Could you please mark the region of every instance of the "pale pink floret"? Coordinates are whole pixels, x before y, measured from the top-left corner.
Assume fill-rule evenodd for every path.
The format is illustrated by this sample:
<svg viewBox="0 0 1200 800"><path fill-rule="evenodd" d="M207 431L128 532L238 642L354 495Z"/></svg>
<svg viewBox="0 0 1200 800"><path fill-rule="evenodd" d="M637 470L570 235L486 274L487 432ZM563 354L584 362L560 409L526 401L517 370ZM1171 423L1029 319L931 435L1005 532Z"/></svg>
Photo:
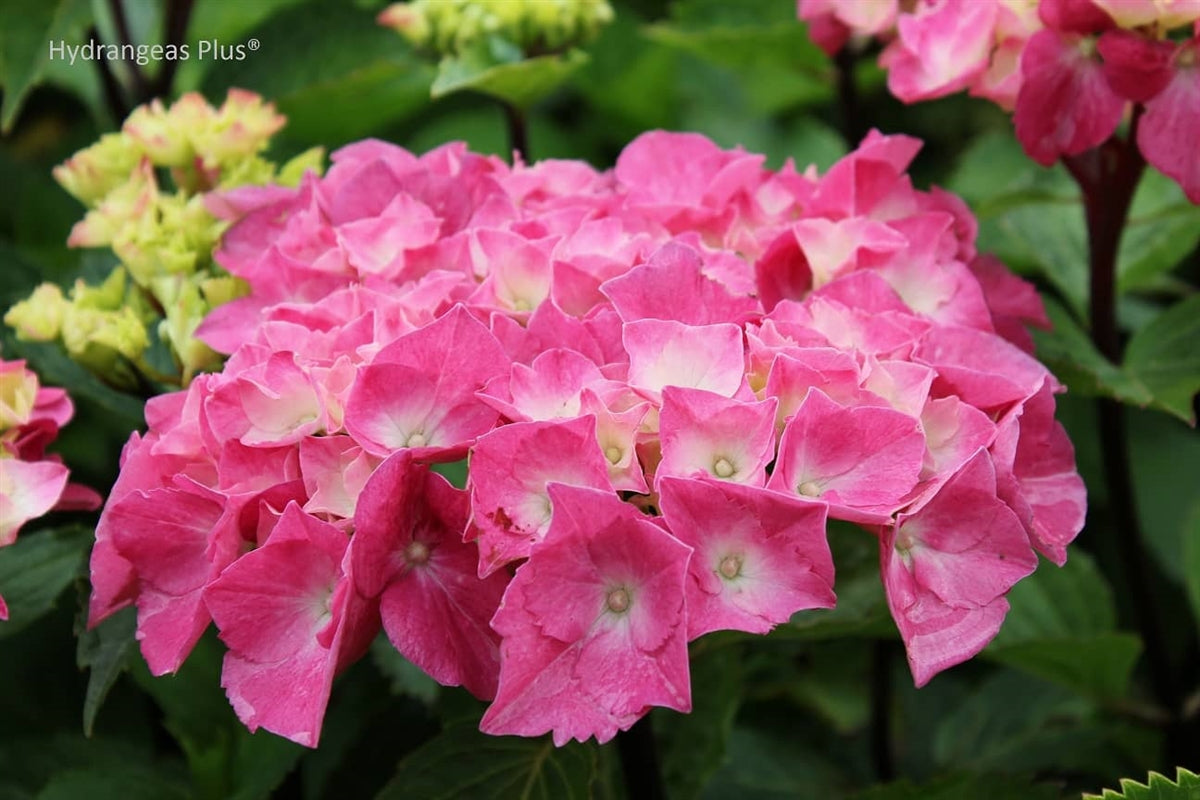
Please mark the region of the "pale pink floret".
<svg viewBox="0 0 1200 800"><path fill-rule="evenodd" d="M695 549L690 563L687 598L689 640L715 630L738 630L764 634L802 609L834 607L835 598L833 591L834 566L825 536L826 506L766 490L705 479L694 480L666 477L659 484L664 520L677 538Z"/></svg>
<svg viewBox="0 0 1200 800"><path fill-rule="evenodd" d="M225 655L222 683L239 718L252 732L261 727L309 747L317 747L334 674L360 656L378 630L378 608L358 594L342 560L349 540L343 532L302 512L296 504L288 505L264 546L240 558L205 589L204 600L229 650Z"/></svg>
<svg viewBox="0 0 1200 800"><path fill-rule="evenodd" d="M974 0L938 0L938 2L918 4L914 13L902 15L897 21L898 37L880 57L880 64L888 69L888 85L891 92L902 100L909 103L946 95L966 88L978 79L988 67L997 16L997 3Z"/></svg>
<svg viewBox="0 0 1200 800"><path fill-rule="evenodd" d="M881 539L881 568L889 606L905 643L914 680L921 687L937 672L973 657L994 637L1009 606L1003 596L1010 587L1035 569L1038 563L1018 518L996 495L996 477L990 458L981 450L921 508L899 515L895 524L884 527Z"/></svg>
<svg viewBox="0 0 1200 800"><path fill-rule="evenodd" d="M347 430L366 451L385 457L396 449L409 448L422 455L449 460L460 458L473 441L494 426L499 415L475 395L488 381L509 371L508 361L495 338L460 305L424 328L402 337L380 351L370 365L360 370L346 404L345 423Z"/></svg>
<svg viewBox="0 0 1200 800"><path fill-rule="evenodd" d="M224 511L219 495L196 486L181 488L163 488L130 492L106 509L105 517L111 528L110 538L117 554L131 565L137 576L138 637L143 655L152 673L158 675L176 671L191 651L211 619L202 601L202 591L237 557L241 547L236 530L226 529L218 539L212 536Z"/></svg>
<svg viewBox="0 0 1200 800"><path fill-rule="evenodd" d="M0 458L0 546L11 545L15 540L19 529L27 522L48 513L59 501L67 485L69 470L61 464L53 461L23 461L12 458Z"/></svg>
<svg viewBox="0 0 1200 800"><path fill-rule="evenodd" d="M364 597L379 597L382 624L390 640L401 654L444 685L462 685L482 699L495 697L499 667L499 638L489 626L510 577L502 570L482 579L476 578L477 548L462 542L470 511L467 493L453 488L444 478L415 463L407 450L389 456L367 483L354 514L355 532L350 550L356 586Z"/></svg>
<svg viewBox="0 0 1200 800"><path fill-rule="evenodd" d="M992 450L997 470L998 495L1013 507L1025 525L1034 547L1060 567L1067 559L1066 547L1082 529L1086 514L1086 488L1075 467L1074 449L1062 425L1054 419L1054 403L1052 386L1048 381L1021 406L1000 421Z"/></svg>
<svg viewBox="0 0 1200 800"><path fill-rule="evenodd" d="M629 384L649 399L657 401L663 388L669 385L702 389L731 398L742 384L744 369L742 335L738 326L729 323L700 326L691 326L669 320L645 319L625 323L623 327L623 341L630 358Z"/></svg>
<svg viewBox="0 0 1200 800"><path fill-rule="evenodd" d="M555 348L541 352L530 365L515 363L509 376L499 376L477 395L511 421L545 420L578 416L581 408L581 394L586 388L607 381L599 367L589 359L575 351L561 348Z"/></svg>
<svg viewBox="0 0 1200 800"><path fill-rule="evenodd" d="M817 389L812 389L786 427L780 442L778 459L767 486L778 491L829 502L831 517L860 522L877 521L888 516L900 507L902 499L916 484L924 452L924 440L918 420L898 411L877 406L842 407Z"/></svg>
<svg viewBox="0 0 1200 800"><path fill-rule="evenodd" d="M601 744L631 725L655 705L687 712L691 707L684 597L690 549L609 492L552 484L548 491L553 503L553 521L544 541L532 549L529 560L518 569L491 624L502 638L500 686L495 700L479 724L485 733L536 736L550 731L557 745L594 736Z"/></svg>
<svg viewBox="0 0 1200 800"><path fill-rule="evenodd" d="M487 576L506 563L528 556L532 546L543 538L551 523L551 502L546 485L553 482L611 491L606 460L597 442L594 417L581 417L570 420L550 422L525 422L502 426L480 438L471 451L469 485L471 494L472 520L478 530L479 576Z"/></svg>
<svg viewBox="0 0 1200 800"><path fill-rule="evenodd" d="M722 480L758 486L765 485L766 467L775 457L775 423L777 402L773 397L761 402L743 402L702 390L668 386L663 389L659 426L662 454L656 473L659 478L669 475L684 477L710 476Z"/></svg>
<svg viewBox="0 0 1200 800"><path fill-rule="evenodd" d="M670 319L691 325L704 325L722 322L740 322L753 316L759 308L758 303L750 296L733 294L726 286L705 274L703 261L696 250L685 245L669 243L652 254L648 261L603 284L600 289L611 301L624 321L644 319Z"/></svg>

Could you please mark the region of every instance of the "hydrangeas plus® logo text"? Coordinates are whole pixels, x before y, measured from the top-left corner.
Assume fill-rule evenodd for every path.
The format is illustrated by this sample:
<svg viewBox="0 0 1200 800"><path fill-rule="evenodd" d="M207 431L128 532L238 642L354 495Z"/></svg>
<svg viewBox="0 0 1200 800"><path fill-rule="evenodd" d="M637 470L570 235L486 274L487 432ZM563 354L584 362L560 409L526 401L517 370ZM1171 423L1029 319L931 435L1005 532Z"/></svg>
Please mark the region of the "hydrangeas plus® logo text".
<svg viewBox="0 0 1200 800"><path fill-rule="evenodd" d="M193 44L154 44L105 44L95 41L90 41L80 44L70 44L63 40L51 40L48 44L50 61L68 61L72 66L78 61L88 62L99 61L117 61L135 63L141 66L164 61L187 61L193 58L202 61L244 61L250 53L257 51L261 45L258 39L252 38L244 42L226 45L217 39L203 39Z"/></svg>

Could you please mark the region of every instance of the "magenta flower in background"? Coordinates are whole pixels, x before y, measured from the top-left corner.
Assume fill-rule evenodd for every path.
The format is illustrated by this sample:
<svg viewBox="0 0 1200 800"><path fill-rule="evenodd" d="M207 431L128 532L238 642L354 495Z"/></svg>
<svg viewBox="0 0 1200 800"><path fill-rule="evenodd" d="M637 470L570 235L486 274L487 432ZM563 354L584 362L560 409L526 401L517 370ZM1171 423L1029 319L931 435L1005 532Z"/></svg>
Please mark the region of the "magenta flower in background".
<svg viewBox="0 0 1200 800"><path fill-rule="evenodd" d="M876 38L886 43L879 62L887 70L889 91L908 104L965 90L1013 111L1016 134L1030 158L1047 167L1062 156L1074 156L1104 142L1132 112L1141 116L1135 142L1146 161L1181 186L1191 202L1200 204L1200 161L1195 156L1194 131L1200 119L1200 5L1188 0L1041 0L1035 3L1000 0L922 0L907 5L891 0L797 0L798 16L809 23L812 39L832 56L854 37Z"/></svg>

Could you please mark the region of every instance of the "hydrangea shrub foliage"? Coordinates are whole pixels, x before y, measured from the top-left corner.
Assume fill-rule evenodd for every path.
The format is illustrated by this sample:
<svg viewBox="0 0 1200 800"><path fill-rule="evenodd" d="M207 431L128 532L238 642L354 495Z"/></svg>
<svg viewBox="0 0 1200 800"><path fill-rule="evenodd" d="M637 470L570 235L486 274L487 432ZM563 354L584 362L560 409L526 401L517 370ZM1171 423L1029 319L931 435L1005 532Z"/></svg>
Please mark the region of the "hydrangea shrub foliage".
<svg viewBox="0 0 1200 800"><path fill-rule="evenodd" d="M1189 0L380 0L247 4L48 1L2 21L0 50L0 204L0 780L3 797L818 798L1186 796L1200 765L1200 442L1194 433L1200 380L1200 3Z"/></svg>

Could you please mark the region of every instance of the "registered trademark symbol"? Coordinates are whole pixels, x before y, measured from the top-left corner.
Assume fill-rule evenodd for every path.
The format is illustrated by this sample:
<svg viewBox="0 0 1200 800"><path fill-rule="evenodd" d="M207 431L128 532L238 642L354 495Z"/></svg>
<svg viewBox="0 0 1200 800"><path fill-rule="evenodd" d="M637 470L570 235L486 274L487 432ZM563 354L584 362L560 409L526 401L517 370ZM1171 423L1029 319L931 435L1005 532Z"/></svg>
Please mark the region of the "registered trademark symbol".
<svg viewBox="0 0 1200 800"><path fill-rule="evenodd" d="M249 51L257 51L260 47L260 41L256 38L252 38L246 43Z"/></svg>

